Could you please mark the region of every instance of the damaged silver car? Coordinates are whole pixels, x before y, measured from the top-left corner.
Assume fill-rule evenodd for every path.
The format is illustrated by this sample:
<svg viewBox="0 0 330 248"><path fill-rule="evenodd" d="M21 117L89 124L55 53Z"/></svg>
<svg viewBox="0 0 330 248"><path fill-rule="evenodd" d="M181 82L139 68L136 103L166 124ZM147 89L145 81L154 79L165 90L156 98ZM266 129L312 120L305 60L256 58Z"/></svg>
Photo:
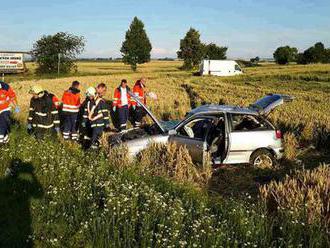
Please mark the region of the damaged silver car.
<svg viewBox="0 0 330 248"><path fill-rule="evenodd" d="M207 154L211 154L214 165L221 164L230 164L249 163L257 166L264 164L271 166L279 159L283 157L282 136L281 131L276 129L267 118L270 112L278 106L286 102L290 102L294 99L287 95L273 94L269 94L247 107L209 104L198 107L190 111L186 116L184 120L175 122L159 122L152 112L132 94L130 95L144 108L146 112L152 119L154 124L132 129L116 134L110 136L109 141L111 146L122 144L127 145L130 156L134 156L154 142L159 143L164 143L173 142L180 146L184 146L188 149L192 159L196 162L202 162Z"/></svg>

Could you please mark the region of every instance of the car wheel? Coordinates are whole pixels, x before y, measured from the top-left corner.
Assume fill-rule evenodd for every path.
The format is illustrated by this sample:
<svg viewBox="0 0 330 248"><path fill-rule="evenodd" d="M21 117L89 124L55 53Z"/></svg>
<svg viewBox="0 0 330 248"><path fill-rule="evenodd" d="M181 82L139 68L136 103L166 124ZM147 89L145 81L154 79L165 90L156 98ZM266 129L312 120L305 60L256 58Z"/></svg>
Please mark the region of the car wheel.
<svg viewBox="0 0 330 248"><path fill-rule="evenodd" d="M257 168L269 168L273 167L276 163L274 155L268 150L264 149L261 149L256 151L251 155L250 160L250 164Z"/></svg>

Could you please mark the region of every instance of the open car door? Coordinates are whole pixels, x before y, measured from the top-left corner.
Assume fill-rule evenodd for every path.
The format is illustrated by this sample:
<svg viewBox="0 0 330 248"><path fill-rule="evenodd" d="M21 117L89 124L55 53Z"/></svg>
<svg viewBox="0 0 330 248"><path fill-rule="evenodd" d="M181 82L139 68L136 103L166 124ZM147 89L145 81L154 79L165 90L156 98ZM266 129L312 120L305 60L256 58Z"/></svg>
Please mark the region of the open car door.
<svg viewBox="0 0 330 248"><path fill-rule="evenodd" d="M291 102L294 98L288 95L276 94L269 94L264 97L258 100L254 103L249 106L249 109L256 111L261 115L265 115L266 116L274 109L278 106L281 105L286 102Z"/></svg>
<svg viewBox="0 0 330 248"><path fill-rule="evenodd" d="M210 129L212 127L213 121L217 118L209 117L205 117L197 117L184 123L179 126L174 130L170 131L169 143L170 142L176 143L178 146L182 146L186 147L193 161L202 163L205 157L207 151L208 145L206 139Z"/></svg>
<svg viewBox="0 0 330 248"><path fill-rule="evenodd" d="M165 133L165 129L164 128L158 120L152 113L138 98L132 91L128 91L128 94L142 107L158 127L162 133Z"/></svg>

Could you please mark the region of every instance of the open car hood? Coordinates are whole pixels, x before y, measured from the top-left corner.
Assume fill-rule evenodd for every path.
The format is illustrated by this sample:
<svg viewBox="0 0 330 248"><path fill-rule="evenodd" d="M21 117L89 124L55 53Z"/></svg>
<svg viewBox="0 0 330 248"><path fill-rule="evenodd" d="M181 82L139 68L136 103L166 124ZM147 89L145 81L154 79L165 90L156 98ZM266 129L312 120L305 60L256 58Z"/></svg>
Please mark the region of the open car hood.
<svg viewBox="0 0 330 248"><path fill-rule="evenodd" d="M281 105L286 102L290 102L295 98L288 95L276 94L269 94L264 97L258 100L254 103L249 106L249 109L256 111L261 115L267 115L274 109L278 106Z"/></svg>
<svg viewBox="0 0 330 248"><path fill-rule="evenodd" d="M141 105L146 112L150 117L163 133L165 133L165 129L158 120L152 113L138 98L132 91L128 91L128 94L140 105Z"/></svg>

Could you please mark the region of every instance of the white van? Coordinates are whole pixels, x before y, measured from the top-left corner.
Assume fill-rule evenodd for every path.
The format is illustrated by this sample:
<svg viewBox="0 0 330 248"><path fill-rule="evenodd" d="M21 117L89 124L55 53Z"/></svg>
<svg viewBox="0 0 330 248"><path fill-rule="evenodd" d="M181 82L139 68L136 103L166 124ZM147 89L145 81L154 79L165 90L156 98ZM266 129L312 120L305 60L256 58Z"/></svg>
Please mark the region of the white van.
<svg viewBox="0 0 330 248"><path fill-rule="evenodd" d="M236 61L232 60L204 60L201 62L200 69L200 75L205 75L226 76L232 76L242 74L242 71L239 65L238 65Z"/></svg>

